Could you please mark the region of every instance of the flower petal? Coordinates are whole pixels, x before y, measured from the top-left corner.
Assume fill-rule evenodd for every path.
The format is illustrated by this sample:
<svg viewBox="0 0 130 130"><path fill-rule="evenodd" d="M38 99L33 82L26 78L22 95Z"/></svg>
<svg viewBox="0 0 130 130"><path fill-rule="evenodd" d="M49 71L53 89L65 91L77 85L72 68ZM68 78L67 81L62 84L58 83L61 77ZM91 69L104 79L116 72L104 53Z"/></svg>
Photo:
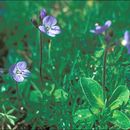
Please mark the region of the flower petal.
<svg viewBox="0 0 130 130"><path fill-rule="evenodd" d="M95 30L90 30L91 33L96 33Z"/></svg>
<svg viewBox="0 0 130 130"><path fill-rule="evenodd" d="M103 27L100 26L96 26L96 30L99 30Z"/></svg>
<svg viewBox="0 0 130 130"><path fill-rule="evenodd" d="M96 32L96 34L100 34L104 32L105 30L104 26L96 26L95 34Z"/></svg>
<svg viewBox="0 0 130 130"><path fill-rule="evenodd" d="M109 20L105 22L105 25L107 28L111 26L112 22Z"/></svg>
<svg viewBox="0 0 130 130"><path fill-rule="evenodd" d="M12 76L14 73L14 71L16 64L12 65L9 69L9 74Z"/></svg>
<svg viewBox="0 0 130 130"><path fill-rule="evenodd" d="M128 44L126 45L128 52L129 55L130 53L130 44Z"/></svg>
<svg viewBox="0 0 130 130"><path fill-rule="evenodd" d="M127 43L130 42L130 32L126 31L125 31L124 35L124 39Z"/></svg>
<svg viewBox="0 0 130 130"><path fill-rule="evenodd" d="M31 72L28 70L26 69L23 71L22 72L23 77L27 77L30 76Z"/></svg>
<svg viewBox="0 0 130 130"><path fill-rule="evenodd" d="M16 82L23 82L24 81L24 77L20 74L15 74L13 77Z"/></svg>
<svg viewBox="0 0 130 130"><path fill-rule="evenodd" d="M43 25L48 26L50 27L55 25L57 22L56 18L52 16L48 16L44 17L43 21Z"/></svg>
<svg viewBox="0 0 130 130"><path fill-rule="evenodd" d="M56 34L62 33L61 32L60 27L58 26L54 26L49 30L49 33Z"/></svg>
<svg viewBox="0 0 130 130"><path fill-rule="evenodd" d="M47 32L47 36L48 35L52 37L55 37L56 35L50 32Z"/></svg>
<svg viewBox="0 0 130 130"><path fill-rule="evenodd" d="M40 31L45 33L46 32L44 26L40 26L38 27Z"/></svg>
<svg viewBox="0 0 130 130"><path fill-rule="evenodd" d="M21 61L16 64L18 69L21 70L22 70L26 69L27 65L28 64L24 61Z"/></svg>

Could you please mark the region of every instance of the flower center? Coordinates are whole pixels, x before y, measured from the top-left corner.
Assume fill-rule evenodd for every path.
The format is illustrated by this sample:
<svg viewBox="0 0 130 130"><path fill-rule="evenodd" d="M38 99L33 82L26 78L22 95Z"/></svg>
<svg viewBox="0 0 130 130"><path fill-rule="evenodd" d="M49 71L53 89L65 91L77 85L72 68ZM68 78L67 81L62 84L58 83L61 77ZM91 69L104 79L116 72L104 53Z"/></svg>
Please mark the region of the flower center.
<svg viewBox="0 0 130 130"><path fill-rule="evenodd" d="M51 29L51 27L47 25L44 25L45 28L47 32Z"/></svg>
<svg viewBox="0 0 130 130"><path fill-rule="evenodd" d="M21 71L17 69L16 72L16 74L22 74L22 72Z"/></svg>

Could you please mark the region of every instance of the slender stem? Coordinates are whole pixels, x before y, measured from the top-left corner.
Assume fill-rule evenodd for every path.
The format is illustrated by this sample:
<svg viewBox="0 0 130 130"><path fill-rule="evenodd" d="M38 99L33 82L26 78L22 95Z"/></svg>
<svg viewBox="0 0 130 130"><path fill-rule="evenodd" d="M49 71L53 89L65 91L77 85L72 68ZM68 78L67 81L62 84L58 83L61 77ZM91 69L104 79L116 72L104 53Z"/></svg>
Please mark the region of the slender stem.
<svg viewBox="0 0 130 130"><path fill-rule="evenodd" d="M19 92L18 83L16 81L16 90L18 102L18 107L20 107L20 99L21 101L20 97L21 99Z"/></svg>
<svg viewBox="0 0 130 130"><path fill-rule="evenodd" d="M40 31L40 63L39 68L40 74L40 78L42 86L43 88L42 75L42 51L43 47L42 42L42 35Z"/></svg>
<svg viewBox="0 0 130 130"><path fill-rule="evenodd" d="M50 65L51 62L51 39L48 46L48 59Z"/></svg>
<svg viewBox="0 0 130 130"><path fill-rule="evenodd" d="M18 83L16 81L16 90L17 96L19 99L19 94L18 87Z"/></svg>
<svg viewBox="0 0 130 130"><path fill-rule="evenodd" d="M106 65L107 57L108 47L106 45L104 52L103 63L103 67L102 80L102 86L104 91L104 95L107 95L105 93L107 89L106 86Z"/></svg>

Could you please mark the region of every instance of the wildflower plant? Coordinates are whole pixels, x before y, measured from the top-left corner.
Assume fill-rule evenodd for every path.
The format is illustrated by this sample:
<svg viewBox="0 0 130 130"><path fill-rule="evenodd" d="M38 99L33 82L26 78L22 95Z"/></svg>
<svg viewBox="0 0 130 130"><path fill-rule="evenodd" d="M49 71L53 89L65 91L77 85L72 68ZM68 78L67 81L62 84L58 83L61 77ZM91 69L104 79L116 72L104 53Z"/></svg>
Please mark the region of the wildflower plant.
<svg viewBox="0 0 130 130"><path fill-rule="evenodd" d="M130 129L130 93L129 89L130 85L130 28L129 29L130 20L128 12L129 4L125 2L114 1L104 2L92 1L68 2L62 1L60 2L56 1L50 2L46 1L32 2L26 1L20 2L6 2L2 1L0 4L0 44L0 125L1 130L11 129L12 130L22 129L37 130L62 130L78 130L101 129L105 130L109 129L113 130L120 129ZM107 7L110 11L105 12Z"/></svg>
<svg viewBox="0 0 130 130"><path fill-rule="evenodd" d="M40 12L39 17L41 26L40 24L38 27L38 28L40 31L40 41L39 39L40 43L40 52L39 50L40 54L40 63L39 68L40 74L40 78L42 86L43 86L43 83L42 78L43 80L42 73L42 65L43 55L42 57L43 53L42 55L43 46L42 33L44 33L51 37L55 37L56 35L61 33L61 31L60 27L56 25L57 23L57 19L53 16L51 16L47 15L47 13L45 9L42 9ZM51 41L50 39L48 50L48 60L50 64L51 55L50 57L51 44ZM38 23L35 21L34 23L32 20L32 22L34 25L35 27L37 24L35 24L35 22Z"/></svg>

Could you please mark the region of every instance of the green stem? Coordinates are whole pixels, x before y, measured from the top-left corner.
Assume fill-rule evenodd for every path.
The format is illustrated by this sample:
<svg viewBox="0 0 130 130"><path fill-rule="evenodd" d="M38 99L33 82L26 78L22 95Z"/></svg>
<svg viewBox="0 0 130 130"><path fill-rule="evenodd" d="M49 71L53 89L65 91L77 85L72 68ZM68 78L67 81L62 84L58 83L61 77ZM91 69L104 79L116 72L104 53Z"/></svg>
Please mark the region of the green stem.
<svg viewBox="0 0 130 130"><path fill-rule="evenodd" d="M104 96L106 96L106 89L107 91L106 86L106 65L107 57L108 47L106 45L104 52L103 63L103 67L102 80L102 85L104 92Z"/></svg>
<svg viewBox="0 0 130 130"><path fill-rule="evenodd" d="M18 84L16 81L16 90L18 103L18 107L20 107L20 99L21 101L20 97Z"/></svg>
<svg viewBox="0 0 130 130"><path fill-rule="evenodd" d="M43 47L42 42L42 33L40 31L40 63L39 67L40 75L40 80L43 88L42 75L42 51Z"/></svg>
<svg viewBox="0 0 130 130"><path fill-rule="evenodd" d="M48 60L49 64L53 63L51 61L51 39L48 46Z"/></svg>

